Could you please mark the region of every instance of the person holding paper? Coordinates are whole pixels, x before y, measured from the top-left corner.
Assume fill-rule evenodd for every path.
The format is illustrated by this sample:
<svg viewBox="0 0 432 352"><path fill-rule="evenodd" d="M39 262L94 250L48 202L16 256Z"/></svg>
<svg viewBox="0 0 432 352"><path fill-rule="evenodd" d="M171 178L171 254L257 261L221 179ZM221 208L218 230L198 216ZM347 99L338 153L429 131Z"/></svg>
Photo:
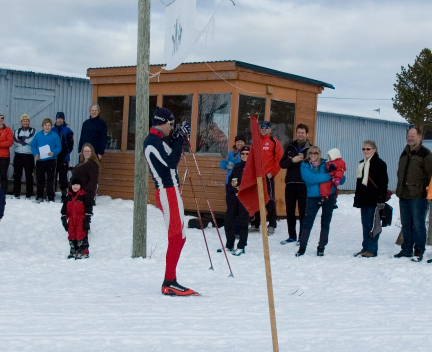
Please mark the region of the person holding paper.
<svg viewBox="0 0 432 352"><path fill-rule="evenodd" d="M57 161L56 160L58 155L62 149L61 142L59 135L51 131L52 125L52 119L47 118L42 121L43 130L37 133L34 138L31 145L32 153L36 160L37 193L35 202L39 203L43 201L43 196L45 184L45 179L47 183L47 192L48 202L53 201L55 196L54 189L54 179Z"/></svg>

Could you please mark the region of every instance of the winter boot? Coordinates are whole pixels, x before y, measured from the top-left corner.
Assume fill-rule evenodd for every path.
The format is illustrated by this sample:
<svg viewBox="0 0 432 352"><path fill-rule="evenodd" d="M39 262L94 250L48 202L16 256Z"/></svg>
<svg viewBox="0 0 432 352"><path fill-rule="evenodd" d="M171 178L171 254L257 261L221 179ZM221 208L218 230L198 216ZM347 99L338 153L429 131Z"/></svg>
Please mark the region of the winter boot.
<svg viewBox="0 0 432 352"><path fill-rule="evenodd" d="M413 256L412 261L417 262L423 261L422 260L423 258L423 254L420 250L416 249L414 251L414 258Z"/></svg>
<svg viewBox="0 0 432 352"><path fill-rule="evenodd" d="M285 245L291 243L296 242L296 240L291 238L289 238L280 242L281 245Z"/></svg>
<svg viewBox="0 0 432 352"><path fill-rule="evenodd" d="M245 249L243 248L237 248L236 250L232 252L232 255L236 256L240 256L241 254L245 254Z"/></svg>
<svg viewBox="0 0 432 352"><path fill-rule="evenodd" d="M352 256L357 257L358 257L362 255L364 252L362 249L361 251L356 253Z"/></svg>
<svg viewBox="0 0 432 352"><path fill-rule="evenodd" d="M165 279L162 285L161 291L163 295L178 296L199 296L200 294L188 288L182 286L178 284L176 280L167 280Z"/></svg>
<svg viewBox="0 0 432 352"><path fill-rule="evenodd" d="M72 259L76 257L77 251L77 241L75 240L71 240L69 241L70 247L70 253L67 258L68 259Z"/></svg>
<svg viewBox="0 0 432 352"><path fill-rule="evenodd" d="M432 259L428 259L430 260L427 260L427 263L432 263Z"/></svg>
<svg viewBox="0 0 432 352"><path fill-rule="evenodd" d="M395 258L410 257L412 257L412 254L409 254L405 252L402 249L399 253L394 255Z"/></svg>
<svg viewBox="0 0 432 352"><path fill-rule="evenodd" d="M324 256L324 251L325 247L318 246L317 249L317 256Z"/></svg>
<svg viewBox="0 0 432 352"><path fill-rule="evenodd" d="M306 250L306 247L300 245L298 252L294 255L297 257L299 257L304 255Z"/></svg>

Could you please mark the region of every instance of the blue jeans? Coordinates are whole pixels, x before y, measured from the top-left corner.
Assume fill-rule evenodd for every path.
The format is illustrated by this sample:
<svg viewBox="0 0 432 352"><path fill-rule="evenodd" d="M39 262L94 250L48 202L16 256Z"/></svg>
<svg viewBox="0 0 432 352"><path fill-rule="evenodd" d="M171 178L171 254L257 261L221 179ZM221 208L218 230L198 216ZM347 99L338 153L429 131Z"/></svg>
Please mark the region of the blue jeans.
<svg viewBox="0 0 432 352"><path fill-rule="evenodd" d="M427 199L400 199L399 203L400 205L400 212L403 236L404 242L401 247L403 252L408 255L413 254L413 249L424 254L426 242L426 232L425 221L428 204Z"/></svg>
<svg viewBox="0 0 432 352"><path fill-rule="evenodd" d="M315 218L320 208L322 207L321 224L321 228L319 244L320 247L325 247L328 242L328 237L330 225L331 220L333 211L336 200L335 194L331 194L326 201L321 204L322 198L320 197L308 197L306 203L306 209L305 216L303 220L301 231L299 238L300 246L306 248L310 234L312 229Z"/></svg>
<svg viewBox="0 0 432 352"><path fill-rule="evenodd" d="M371 253L377 256L378 247L379 233L375 238L371 238L369 234L372 229L373 225L374 216L376 207L361 207L361 218L363 230L363 234L362 251Z"/></svg>

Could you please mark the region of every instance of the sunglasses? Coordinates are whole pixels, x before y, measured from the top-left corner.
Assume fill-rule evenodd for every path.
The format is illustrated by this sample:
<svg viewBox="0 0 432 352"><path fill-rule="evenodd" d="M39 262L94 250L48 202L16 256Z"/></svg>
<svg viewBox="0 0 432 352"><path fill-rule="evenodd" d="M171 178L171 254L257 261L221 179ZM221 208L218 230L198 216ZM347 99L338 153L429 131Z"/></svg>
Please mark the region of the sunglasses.
<svg viewBox="0 0 432 352"><path fill-rule="evenodd" d="M241 155L249 155L249 152L242 152Z"/></svg>
<svg viewBox="0 0 432 352"><path fill-rule="evenodd" d="M372 148L362 148L362 151L368 151L372 150Z"/></svg>
<svg viewBox="0 0 432 352"><path fill-rule="evenodd" d="M319 155L319 153L317 152L311 152L308 154L313 155Z"/></svg>
<svg viewBox="0 0 432 352"><path fill-rule="evenodd" d="M172 128L174 125L174 121L169 121L169 124Z"/></svg>

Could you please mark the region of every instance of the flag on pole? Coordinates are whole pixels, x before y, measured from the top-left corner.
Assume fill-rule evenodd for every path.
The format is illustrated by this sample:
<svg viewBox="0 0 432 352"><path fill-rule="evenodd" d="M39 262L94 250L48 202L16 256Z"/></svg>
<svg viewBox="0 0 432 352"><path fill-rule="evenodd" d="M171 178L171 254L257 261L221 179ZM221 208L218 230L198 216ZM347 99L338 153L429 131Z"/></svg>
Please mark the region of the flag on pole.
<svg viewBox="0 0 432 352"><path fill-rule="evenodd" d="M164 58L166 63L165 70L172 70L179 66L187 57L198 41L202 33L203 32L195 27L196 7L196 0L176 0L165 7L165 35Z"/></svg>
<svg viewBox="0 0 432 352"><path fill-rule="evenodd" d="M259 209L257 181L257 177L261 177L265 179L266 175L263 167L258 123L256 115L250 115L252 136L252 146L245 167L243 174L239 192L238 195L238 199L243 205L249 213L252 217ZM263 185L264 187L264 193L265 203L267 204L269 200L269 196L267 190L267 185L264 179Z"/></svg>

